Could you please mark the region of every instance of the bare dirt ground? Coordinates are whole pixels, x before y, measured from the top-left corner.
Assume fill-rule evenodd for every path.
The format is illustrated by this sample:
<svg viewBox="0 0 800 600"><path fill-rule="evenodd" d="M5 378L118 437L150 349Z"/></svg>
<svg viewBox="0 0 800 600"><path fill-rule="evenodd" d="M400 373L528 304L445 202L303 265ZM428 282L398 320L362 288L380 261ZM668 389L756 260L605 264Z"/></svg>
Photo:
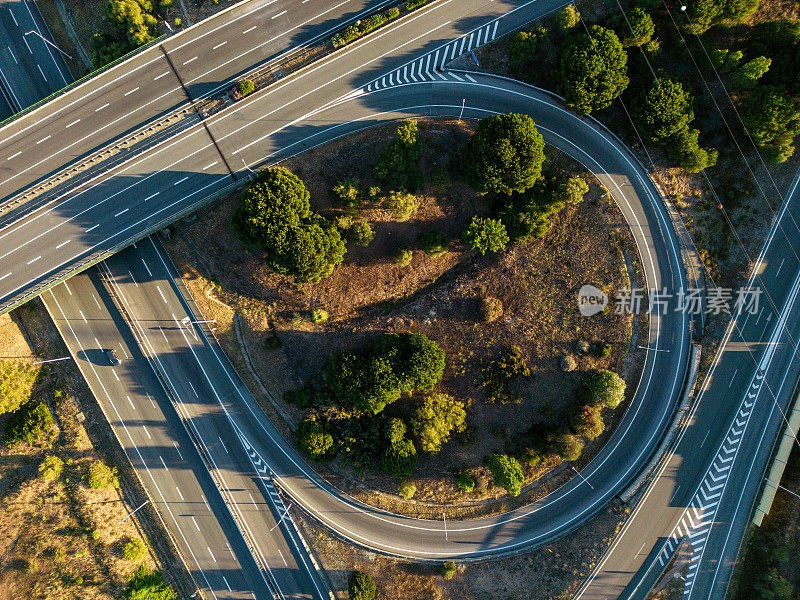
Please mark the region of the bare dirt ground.
<svg viewBox="0 0 800 600"><path fill-rule="evenodd" d="M564 209L549 236L513 247L502 255L480 257L464 248L457 238L472 215L485 209L469 188L458 182L436 189L426 185L418 212L406 223L395 222L387 209L372 207L361 213L375 228L376 238L366 249L350 243L345 259L332 276L315 285L294 286L287 278L276 275L234 238L229 221L237 202L234 197L209 210L170 243L170 252L207 318L217 318L217 334L231 358L242 368L241 348L233 323L236 311L250 359L273 401L262 396L262 404L274 419L277 409L287 438L306 411L274 399L322 375L325 362L336 352L360 347L379 331L418 331L437 341L446 352L448 366L438 389L468 402L468 423L475 428L477 442L467 447L452 439L442 452L423 455L412 478L418 490L414 502L403 502L396 494L398 479L373 472L357 472L335 461L331 467L357 485L345 486L367 502L418 515L430 510L421 503L464 505L454 517L504 510L537 497L562 481L546 475L556 464L551 461L527 470L527 481L534 482L519 499L510 501L503 491L486 485L474 493L459 492L453 472L468 466L484 482L491 480L481 460L494 450L507 451L534 421L555 424L570 402L585 370L605 367L625 374L633 388L637 382L642 356L628 351L634 320L628 315L607 314L589 319L578 315L576 291L587 282L612 292L630 285L624 257L638 265L635 247L619 211L593 187L580 207ZM337 141L289 161L284 165L304 179L316 210L333 217L340 211L329 202L330 187L347 176L359 176L365 188L371 184L371 167L383 144L392 138L396 125L388 125ZM502 347L514 344L521 348L535 376L521 390L523 404L488 404L479 382L484 363ZM421 123L426 173L457 156L469 130L454 123ZM392 248L401 243L418 249L417 235L435 228L444 230L452 241L450 253L435 259L416 249L410 267L400 267L391 260ZM480 320L478 300L486 295L503 300L504 316L492 324ZM576 352L578 341L611 344L609 356ZM402 399L387 409L395 416L408 416L413 403ZM576 372L562 373L557 362L564 355L574 356L578 365ZM313 324L308 315L317 307L329 312L329 322ZM283 346L270 352L263 343L274 329ZM552 153L552 159L576 169L565 157ZM587 457L603 444L602 436L587 450ZM503 497L489 507L485 502ZM249 378L246 366L239 371Z"/></svg>
<svg viewBox="0 0 800 600"><path fill-rule="evenodd" d="M121 523L128 513L144 501L144 497L84 381L70 360L41 366L34 386L33 397L46 401L58 424L53 444L0 446L0 598L24 598L34 600L100 600L120 598L133 574L140 565L148 569L168 569L164 576L180 590L189 589L188 576L175 555L157 518L148 507ZM64 356L68 352L39 300L15 310L13 319L7 315L0 317L0 357L27 362ZM120 486L102 490L91 489L85 482L88 465L98 459L118 468ZM46 481L37 473L41 459L52 453L65 461L62 476L54 481ZM141 560L129 561L123 557L123 546L131 540L142 540L147 550ZM0 416L0 430L4 427L7 415Z"/></svg>
<svg viewBox="0 0 800 600"><path fill-rule="evenodd" d="M477 563L459 563L458 574L449 582L441 576L439 566L408 562L364 551L332 537L328 531L310 519L301 518L306 538L313 543L314 550L328 576L337 599L347 600L347 579L352 570L360 570L370 574L376 580L378 600L483 600L490 598L500 600L565 600L571 598L584 578L588 575L617 532L626 510L611 504L587 525L552 543L532 551Z"/></svg>

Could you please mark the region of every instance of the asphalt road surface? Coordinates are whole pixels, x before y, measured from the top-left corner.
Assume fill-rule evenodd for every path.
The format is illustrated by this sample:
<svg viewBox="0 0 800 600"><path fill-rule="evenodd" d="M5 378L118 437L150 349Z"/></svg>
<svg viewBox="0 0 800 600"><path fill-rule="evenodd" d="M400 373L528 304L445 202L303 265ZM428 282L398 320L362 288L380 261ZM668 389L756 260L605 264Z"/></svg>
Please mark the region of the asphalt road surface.
<svg viewBox="0 0 800 600"><path fill-rule="evenodd" d="M96 271L90 271L54 288L41 296L121 444L183 557L198 588L210 591L213 597L220 599L272 599L259 567L253 559L220 493L180 421L171 402L160 390L158 381L115 308ZM112 367L105 353L113 348L122 363Z"/></svg>

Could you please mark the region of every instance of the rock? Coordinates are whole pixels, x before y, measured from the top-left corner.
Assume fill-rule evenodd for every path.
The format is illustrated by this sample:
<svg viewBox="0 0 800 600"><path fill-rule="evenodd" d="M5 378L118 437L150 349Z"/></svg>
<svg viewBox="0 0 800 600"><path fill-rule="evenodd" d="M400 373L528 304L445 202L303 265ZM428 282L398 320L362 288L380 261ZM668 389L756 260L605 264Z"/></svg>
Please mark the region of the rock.
<svg viewBox="0 0 800 600"><path fill-rule="evenodd" d="M559 362L560 369L564 372L569 372L574 371L577 366L575 359L570 355L562 356Z"/></svg>

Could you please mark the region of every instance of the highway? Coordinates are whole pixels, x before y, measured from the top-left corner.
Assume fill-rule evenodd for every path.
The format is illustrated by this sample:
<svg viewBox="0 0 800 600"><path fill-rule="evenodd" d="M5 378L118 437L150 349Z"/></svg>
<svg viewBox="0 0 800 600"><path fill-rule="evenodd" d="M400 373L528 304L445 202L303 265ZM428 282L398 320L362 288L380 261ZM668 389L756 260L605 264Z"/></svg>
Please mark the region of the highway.
<svg viewBox="0 0 800 600"><path fill-rule="evenodd" d="M174 541L199 589L209 590L213 599L272 599L258 566L253 559L220 493L185 430L179 423L174 407L164 393L159 392L159 383L115 308L96 271L77 276L47 292L42 297L84 377L88 383ZM119 366L111 366L105 352L113 348L122 362Z"/></svg>
<svg viewBox="0 0 800 600"><path fill-rule="evenodd" d="M784 426L787 407L794 396L799 367L796 358L800 336L800 307L796 298L800 287L800 261L796 250L800 214L800 177L796 178L755 265L749 284L765 290L757 315L741 314L732 319L688 425L612 548L575 599L644 598L680 540L685 539L692 549L685 589L687 598L724 598L728 584L776 436Z"/></svg>

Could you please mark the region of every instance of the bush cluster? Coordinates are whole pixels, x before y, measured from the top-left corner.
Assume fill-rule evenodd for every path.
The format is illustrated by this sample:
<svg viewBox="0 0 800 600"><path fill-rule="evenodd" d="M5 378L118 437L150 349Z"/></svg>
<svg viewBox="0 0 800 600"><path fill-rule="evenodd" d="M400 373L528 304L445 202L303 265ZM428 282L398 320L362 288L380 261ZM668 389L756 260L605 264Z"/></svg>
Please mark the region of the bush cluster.
<svg viewBox="0 0 800 600"><path fill-rule="evenodd" d="M106 9L106 18L114 29L114 33L103 33L95 34L92 39L92 59L94 66L98 68L155 39L160 21L164 21L168 12L172 5L172 0L109 0Z"/></svg>
<svg viewBox="0 0 800 600"><path fill-rule="evenodd" d="M343 46L379 28L399 16L399 9L393 8L383 13L373 15L363 20L358 21L353 25L349 26L345 30L334 35L332 39L332 43L335 48Z"/></svg>
<svg viewBox="0 0 800 600"><path fill-rule="evenodd" d="M385 145L382 149L375 167L375 173L381 183L390 189L415 191L421 188L423 184L423 176L419 163L422 153L422 145L419 139L417 121L411 120L405 122L398 127L394 140Z"/></svg>
<svg viewBox="0 0 800 600"><path fill-rule="evenodd" d="M45 402L28 402L20 407L8 417L5 430L5 441L8 446L20 443L33 444L41 440L51 432L55 425L52 415Z"/></svg>
<svg viewBox="0 0 800 600"><path fill-rule="evenodd" d="M507 346L494 359L490 360L483 371L483 384L489 402L502 403L521 402L521 398L514 392L513 383L520 378L526 378L531 376L531 372L518 346Z"/></svg>

